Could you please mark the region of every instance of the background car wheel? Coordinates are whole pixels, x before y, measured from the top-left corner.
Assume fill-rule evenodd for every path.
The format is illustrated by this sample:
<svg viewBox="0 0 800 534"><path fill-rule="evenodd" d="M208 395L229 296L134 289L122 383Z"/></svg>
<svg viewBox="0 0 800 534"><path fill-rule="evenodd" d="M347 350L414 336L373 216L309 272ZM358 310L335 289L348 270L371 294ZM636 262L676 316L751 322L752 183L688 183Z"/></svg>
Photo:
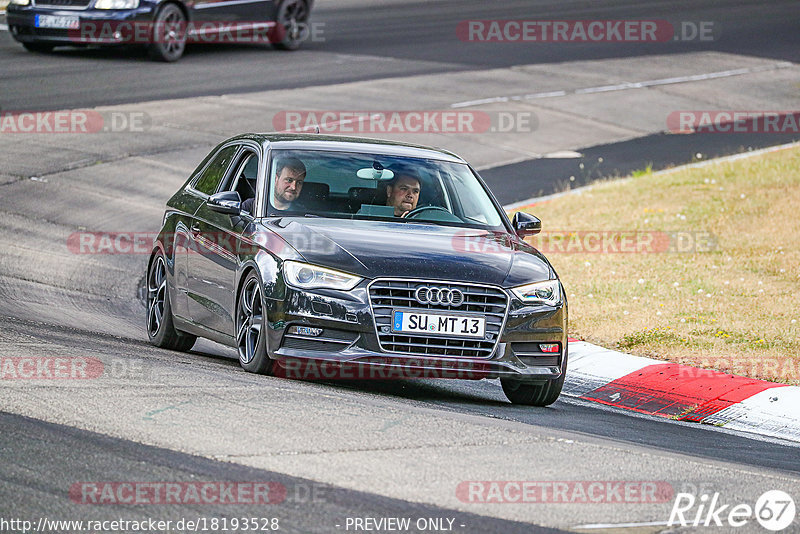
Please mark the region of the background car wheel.
<svg viewBox="0 0 800 534"><path fill-rule="evenodd" d="M54 45L43 43L35 43L25 42L27 43L22 43L24 48L30 52L41 53L48 53L53 51Z"/></svg>
<svg viewBox="0 0 800 534"><path fill-rule="evenodd" d="M147 277L147 330L149 339L152 344L161 348L180 351L188 351L195 343L197 337L179 331L174 328L167 285L166 270L166 264L163 254L159 253L154 258L150 266Z"/></svg>
<svg viewBox="0 0 800 534"><path fill-rule="evenodd" d="M148 46L148 54L152 60L170 62L177 61L184 53L186 42L187 23L185 15L177 5L169 3L161 7L154 21L154 26L152 34L152 41Z"/></svg>
<svg viewBox="0 0 800 534"><path fill-rule="evenodd" d="M273 42L273 46L279 49L286 50L296 50L307 36L308 29L309 11L307 4L304 0L286 0L280 4L276 18L278 25L276 32L276 38L277 42Z"/></svg>
<svg viewBox="0 0 800 534"><path fill-rule="evenodd" d="M236 322L236 342L241 367L250 372L262 374L271 374L273 362L268 356L266 348L267 328L266 313L262 285L260 278L257 273L251 272L241 287L237 301Z"/></svg>
<svg viewBox="0 0 800 534"><path fill-rule="evenodd" d="M564 383L565 373L561 377L555 380L551 380L541 384L529 383L513 379L501 378L501 384L506 397L514 404L541 406L547 406L555 402L560 394Z"/></svg>

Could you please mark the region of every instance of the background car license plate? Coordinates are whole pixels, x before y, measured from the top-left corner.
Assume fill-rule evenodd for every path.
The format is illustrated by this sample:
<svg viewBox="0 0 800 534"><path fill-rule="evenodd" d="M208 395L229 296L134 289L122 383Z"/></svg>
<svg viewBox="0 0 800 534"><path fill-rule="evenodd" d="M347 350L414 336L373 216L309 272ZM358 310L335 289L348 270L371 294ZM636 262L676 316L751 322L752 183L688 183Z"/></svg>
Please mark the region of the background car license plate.
<svg viewBox="0 0 800 534"><path fill-rule="evenodd" d="M43 15L36 15L35 20L35 26L38 28L49 28L72 29L78 29L80 25L79 17L75 16L65 16Z"/></svg>
<svg viewBox="0 0 800 534"><path fill-rule="evenodd" d="M485 318L472 316L448 315L429 314L404 311L393 311L393 330L397 332L438 334L484 338L485 328Z"/></svg>

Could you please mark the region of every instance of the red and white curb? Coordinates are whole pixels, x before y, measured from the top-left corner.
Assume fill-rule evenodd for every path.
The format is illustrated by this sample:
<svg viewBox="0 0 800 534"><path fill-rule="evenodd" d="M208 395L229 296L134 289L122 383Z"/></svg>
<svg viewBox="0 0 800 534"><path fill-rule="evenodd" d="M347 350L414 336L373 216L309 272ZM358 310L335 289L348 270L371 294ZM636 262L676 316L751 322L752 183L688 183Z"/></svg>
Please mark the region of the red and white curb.
<svg viewBox="0 0 800 534"><path fill-rule="evenodd" d="M632 355L604 348L582 341L570 339L568 372L563 391L565 395L634 411L676 420L696 422L800 442L800 387L786 385Z"/></svg>

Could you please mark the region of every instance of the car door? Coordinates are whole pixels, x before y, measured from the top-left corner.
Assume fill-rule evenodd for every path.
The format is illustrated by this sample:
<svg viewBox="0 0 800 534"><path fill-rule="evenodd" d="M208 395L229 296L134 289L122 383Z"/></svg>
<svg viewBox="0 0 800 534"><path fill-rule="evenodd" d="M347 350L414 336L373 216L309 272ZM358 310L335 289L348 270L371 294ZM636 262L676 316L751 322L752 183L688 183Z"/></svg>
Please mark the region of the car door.
<svg viewBox="0 0 800 534"><path fill-rule="evenodd" d="M267 0L197 0L192 3L193 13L193 21L196 28L201 33L205 30L213 29L217 30L206 34L209 40L205 42L233 42L228 39L236 37L236 32L231 33L229 37L216 35L216 31L227 28L227 23L249 21L253 21L252 15L256 13L259 5L265 13L255 20L263 20L269 13L265 5ZM199 42L204 42L202 37Z"/></svg>
<svg viewBox="0 0 800 534"><path fill-rule="evenodd" d="M218 191L229 171L237 154L242 147L239 142L226 145L220 149L193 185L193 191L201 200L190 221L188 252L186 256L186 277L187 313L190 320L203 326L205 325L207 303L206 276L202 269L202 262L198 262L199 258L207 254L208 246L207 240L214 237L213 235L205 236L201 235L202 226L198 220L198 214L202 215L208 209L206 203L209 197Z"/></svg>
<svg viewBox="0 0 800 534"><path fill-rule="evenodd" d="M196 252L189 257L189 268L192 272L190 292L194 297L190 301L192 321L223 334L233 335L236 272L239 264L238 252L241 233L253 219L249 213L230 215L213 211L207 203L203 203L196 212L193 221L193 230ZM216 192L236 191L243 201L255 195L255 183L259 160L258 146L245 143L239 148Z"/></svg>

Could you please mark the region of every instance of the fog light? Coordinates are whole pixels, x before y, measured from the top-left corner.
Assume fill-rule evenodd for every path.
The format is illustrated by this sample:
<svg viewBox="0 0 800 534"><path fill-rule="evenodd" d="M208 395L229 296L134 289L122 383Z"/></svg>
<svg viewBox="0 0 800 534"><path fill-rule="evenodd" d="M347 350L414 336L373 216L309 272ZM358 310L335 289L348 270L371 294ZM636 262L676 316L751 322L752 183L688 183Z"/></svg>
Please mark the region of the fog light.
<svg viewBox="0 0 800 534"><path fill-rule="evenodd" d="M559 344L557 343L540 343L539 346L541 351L545 353L558 353L559 351Z"/></svg>

